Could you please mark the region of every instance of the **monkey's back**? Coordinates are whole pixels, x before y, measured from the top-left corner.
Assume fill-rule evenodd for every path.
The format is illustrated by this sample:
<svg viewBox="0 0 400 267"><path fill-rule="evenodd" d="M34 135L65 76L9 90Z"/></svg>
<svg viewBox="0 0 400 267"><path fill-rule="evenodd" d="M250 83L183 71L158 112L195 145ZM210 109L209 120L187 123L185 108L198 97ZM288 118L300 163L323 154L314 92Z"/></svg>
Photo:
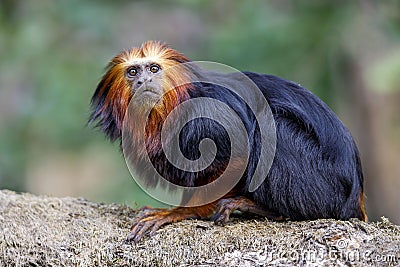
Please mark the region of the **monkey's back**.
<svg viewBox="0 0 400 267"><path fill-rule="evenodd" d="M254 193L248 193L255 201L289 218L296 220L326 218L348 219L354 217L365 220L365 214L363 204L363 177L359 155L356 145L349 131L327 105L309 91L294 83L272 75L263 75L246 72L247 76L254 81L261 90L269 103L276 124L277 140L276 152L273 163L263 184Z"/></svg>

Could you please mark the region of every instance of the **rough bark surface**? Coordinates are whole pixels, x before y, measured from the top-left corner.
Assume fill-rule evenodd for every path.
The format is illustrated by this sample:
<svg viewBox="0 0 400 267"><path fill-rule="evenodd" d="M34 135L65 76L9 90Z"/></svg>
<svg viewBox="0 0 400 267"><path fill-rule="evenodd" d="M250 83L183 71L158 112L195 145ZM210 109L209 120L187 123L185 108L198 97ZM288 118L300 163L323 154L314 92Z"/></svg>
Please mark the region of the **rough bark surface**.
<svg viewBox="0 0 400 267"><path fill-rule="evenodd" d="M131 223L137 212L129 207L115 204L99 204L76 198L58 198L28 194L18 194L4 189L0 194L0 266L227 266L395 266L400 265L400 227L391 223L383 217L381 221L367 223L356 220L347 221L323 220L296 222L274 222L259 218L248 219L236 217L226 226L216 226L207 221L189 220L163 227L152 237L147 237L137 244L124 242Z"/></svg>

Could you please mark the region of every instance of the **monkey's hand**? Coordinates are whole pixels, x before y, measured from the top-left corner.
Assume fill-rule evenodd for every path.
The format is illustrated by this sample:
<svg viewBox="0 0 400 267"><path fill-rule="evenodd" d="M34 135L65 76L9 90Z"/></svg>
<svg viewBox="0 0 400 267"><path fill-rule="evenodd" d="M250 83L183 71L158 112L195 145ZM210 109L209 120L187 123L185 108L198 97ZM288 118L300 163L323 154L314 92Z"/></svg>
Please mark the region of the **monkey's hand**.
<svg viewBox="0 0 400 267"><path fill-rule="evenodd" d="M155 209L147 207L141 209L138 217L134 219L133 225L130 233L127 237L127 241L132 241L136 244L148 231L151 236L163 225L180 221L187 219L196 219L205 218L211 215L215 208L215 203L203 206L191 208L185 207L180 207L172 209L167 209L159 208Z"/></svg>
<svg viewBox="0 0 400 267"><path fill-rule="evenodd" d="M238 210L242 212L247 212L251 213L265 217L269 219L277 220L279 221L285 219L281 216L273 212L267 210L253 201L247 198L242 196L237 197L220 199L217 205L217 209L212 218L216 225L217 224L223 225L227 223L229 219L230 215L233 211Z"/></svg>

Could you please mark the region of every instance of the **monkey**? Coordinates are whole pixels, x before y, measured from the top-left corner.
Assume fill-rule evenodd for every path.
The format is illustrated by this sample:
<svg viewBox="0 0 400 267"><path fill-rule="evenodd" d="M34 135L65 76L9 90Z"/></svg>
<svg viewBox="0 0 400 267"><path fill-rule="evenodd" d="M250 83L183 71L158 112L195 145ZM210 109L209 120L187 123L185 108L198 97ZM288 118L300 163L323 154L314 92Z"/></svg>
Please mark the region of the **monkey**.
<svg viewBox="0 0 400 267"><path fill-rule="evenodd" d="M256 96L248 104L235 93L220 85L192 80L198 70L184 67L190 60L181 53L158 41L148 41L139 46L123 51L111 59L92 97L89 124L95 124L112 142L119 141L121 148L124 124L131 134L126 143L129 148L132 165L138 176L146 180L150 186L155 186L154 176L141 164L146 160L150 161L158 173L166 180L179 186L194 187L203 186L215 181L227 169L231 150L226 128L208 118L197 118L186 123L179 134L173 126L163 130L163 124L176 108L188 101L205 97L218 100L233 108L248 132L248 161L244 162L242 155L234 155L232 160L237 169L245 170L240 175L237 183L227 192L209 203L196 206L185 206L197 196L182 196L182 205L171 209L163 208L158 209L144 208L142 214L135 218L127 240L138 242L145 234L153 235L163 225L187 219L210 219L221 226L228 222L233 211L237 210L246 213L252 213L274 220L310 220L328 218L347 220L354 218L366 221L367 217L364 205L363 175L358 148L350 132L328 106L311 92L298 84L276 76L245 71L240 72L257 86L270 107L276 129L276 148L272 163L260 186L253 191L249 190L250 182L249 178L254 174L256 162L260 160L261 131L255 115L248 105L256 105ZM167 146L177 146L185 157L194 160L200 157L199 144L206 137L213 141L217 149L214 159L210 165L204 169L194 172L180 169L170 163L163 150L161 131L166 134ZM219 117L227 122L230 131L237 131L233 117L207 105L196 107L184 113L173 113L176 118L192 115L202 109ZM237 82L232 74L219 74L227 81ZM144 131L140 130L139 121L145 121ZM134 111L132 116L127 113L130 105ZM252 95L251 91L244 88L245 94ZM172 141L175 137L179 140L178 144Z"/></svg>

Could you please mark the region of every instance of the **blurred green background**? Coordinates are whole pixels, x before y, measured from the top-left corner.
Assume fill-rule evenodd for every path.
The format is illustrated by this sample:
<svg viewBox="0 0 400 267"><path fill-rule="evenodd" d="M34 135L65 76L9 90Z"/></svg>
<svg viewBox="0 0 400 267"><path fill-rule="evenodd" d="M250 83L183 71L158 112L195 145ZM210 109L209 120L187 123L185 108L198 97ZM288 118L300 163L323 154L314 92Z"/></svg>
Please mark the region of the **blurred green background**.
<svg viewBox="0 0 400 267"><path fill-rule="evenodd" d="M367 210L372 221L384 215L400 225L400 2L396 0L380 1L302 1L282 0L264 1L198 0L164 1L0 0L0 188L58 196L81 196L96 201L125 203L129 205L161 205L150 198L135 185L116 144L111 144L96 130L85 127L90 99L109 59L123 49L139 45L146 40L152 39L165 41L192 59L220 62L241 70L275 74L302 84L320 97L336 112L353 134L361 152L366 182Z"/></svg>

